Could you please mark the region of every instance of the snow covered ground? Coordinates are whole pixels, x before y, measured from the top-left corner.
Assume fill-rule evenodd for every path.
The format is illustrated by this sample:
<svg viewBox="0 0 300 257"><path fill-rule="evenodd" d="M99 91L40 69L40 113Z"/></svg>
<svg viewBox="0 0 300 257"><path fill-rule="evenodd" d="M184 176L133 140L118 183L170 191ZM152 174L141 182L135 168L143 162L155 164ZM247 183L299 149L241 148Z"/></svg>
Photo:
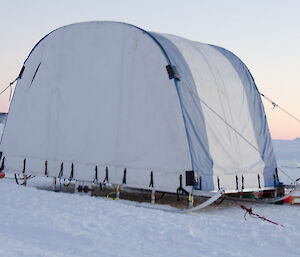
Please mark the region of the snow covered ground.
<svg viewBox="0 0 300 257"><path fill-rule="evenodd" d="M249 207L253 207L253 211L284 226L279 226L248 216L244 220L244 211L237 205L233 203L224 203L218 206L211 206L198 213L188 214L171 213L132 206L121 200L117 201L75 194L59 193L37 189L35 185L51 183L49 180L40 178L31 180L28 187L17 186L12 179L0 179L0 257L17 256L111 256L230 256L300 256L300 206L280 205L243 204ZM294 178L300 177L300 170L294 162L300 163L300 141L275 141L274 145L279 164L285 166L284 170ZM291 182L280 173L282 179Z"/></svg>

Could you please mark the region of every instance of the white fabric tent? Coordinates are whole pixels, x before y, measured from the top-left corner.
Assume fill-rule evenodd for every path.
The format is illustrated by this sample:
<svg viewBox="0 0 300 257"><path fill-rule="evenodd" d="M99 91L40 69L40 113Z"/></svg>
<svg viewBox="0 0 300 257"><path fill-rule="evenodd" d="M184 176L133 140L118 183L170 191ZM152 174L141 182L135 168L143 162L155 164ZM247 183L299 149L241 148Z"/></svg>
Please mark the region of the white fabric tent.
<svg viewBox="0 0 300 257"><path fill-rule="evenodd" d="M108 169L109 183L122 184L126 168L126 185L138 188L149 188L151 172L155 189L174 193L179 186L179 176L183 177L183 187L187 189L185 181L185 171L194 170L198 176L198 183L195 189L207 191L216 191L221 187L228 192L261 190L275 187L279 181L276 175L276 162L262 103L253 79L245 65L229 51L215 46L195 42L175 36L148 32L131 25L115 22L85 22L62 27L46 35L33 49L24 63L24 69L18 81L0 146L1 158L5 172L33 174L69 178L73 163L73 179L87 181L94 181L96 165L99 181L104 181Z"/></svg>

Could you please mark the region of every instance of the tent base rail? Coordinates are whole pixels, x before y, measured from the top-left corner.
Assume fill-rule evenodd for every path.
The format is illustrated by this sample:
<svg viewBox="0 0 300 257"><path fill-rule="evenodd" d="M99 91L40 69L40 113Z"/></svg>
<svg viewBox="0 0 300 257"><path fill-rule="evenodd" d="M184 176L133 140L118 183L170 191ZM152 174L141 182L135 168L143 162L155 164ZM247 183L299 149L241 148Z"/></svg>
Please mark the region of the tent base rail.
<svg viewBox="0 0 300 257"><path fill-rule="evenodd" d="M203 203L206 202L205 207L212 203L216 201L224 195L224 189L214 193L206 194L203 196L194 196L194 206L196 207L191 207L189 200L189 195L183 194L179 194L179 202L177 199L178 194L174 193L161 191L155 189L155 204L153 204L153 188L146 189L136 188L129 187L125 185L120 185L121 192L119 199L128 201L133 202L137 205L147 206L147 204L152 202L152 207L148 207L150 208L159 209L160 207L163 209L174 208L178 211L188 210L188 211L196 209L197 210L200 204L204 209ZM115 193L117 189L117 185L105 185L101 190L98 186L94 185L92 189L92 196L101 197L106 197L110 195ZM206 201L213 199L211 203ZM215 199L216 194L218 197ZM222 193L220 196L220 191Z"/></svg>
<svg viewBox="0 0 300 257"><path fill-rule="evenodd" d="M194 207L181 209L182 208L173 207L169 205L164 205L158 204L154 205L149 203L128 201L121 200L122 203L130 206L139 207L149 209L156 210L173 213L182 213L182 214L186 213L190 213L202 210L212 204L223 196L224 196L225 190L221 189L216 193L212 195L212 196L202 203Z"/></svg>
<svg viewBox="0 0 300 257"><path fill-rule="evenodd" d="M182 210L180 210L180 212L185 213L198 211L210 205L219 199L223 196L224 196L225 192L223 189L220 189L220 190L207 200L201 204L198 205L194 207Z"/></svg>
<svg viewBox="0 0 300 257"><path fill-rule="evenodd" d="M209 192L198 190L192 190L192 187L187 189L191 189L191 193L194 197L194 207L189 206L189 195L183 194L179 194L180 201L177 201L177 194L173 192L161 191L155 189L155 202L160 206L166 206L170 208L174 207L177 211L190 212L202 209L211 204L214 203L218 204L217 200L223 202L223 200L228 201L240 201L265 204L271 204L269 203L280 204L286 202L291 197L296 200L291 203L299 204L300 200L299 196L293 194L296 192L300 192L300 186L297 184L293 185L282 185L277 188L265 190L248 192L229 193L221 189L216 192ZM109 198L109 196L116 194L117 185L106 183L101 183L99 184L91 182L73 180L69 188L64 188L62 187L60 191L68 193L88 193L92 196L97 196ZM119 186L122 189L120 199L132 201L138 204L145 203L146 205L151 202L152 188L141 188L131 187L125 184ZM53 185L49 186L37 186L38 189L53 190ZM22 184L24 178L18 177L17 181ZM284 194L284 189L291 189L289 193ZM14 179L11 177L7 176L3 179ZM88 185L81 185L81 183L88 183ZM155 205L154 209L161 209ZM34 177L29 175L27 178ZM83 187L78 188L79 184ZM116 196L115 198L120 198Z"/></svg>
<svg viewBox="0 0 300 257"><path fill-rule="evenodd" d="M273 204L284 203L284 200L294 195L294 190L292 190L292 191L287 194L286 194L282 196L277 197L263 198L262 199L258 198L242 198L234 197L229 195L225 195L225 200L240 201L256 203L269 204Z"/></svg>
<svg viewBox="0 0 300 257"><path fill-rule="evenodd" d="M293 189L297 191L300 191L300 184L293 184L289 185L283 185L281 186L285 189Z"/></svg>

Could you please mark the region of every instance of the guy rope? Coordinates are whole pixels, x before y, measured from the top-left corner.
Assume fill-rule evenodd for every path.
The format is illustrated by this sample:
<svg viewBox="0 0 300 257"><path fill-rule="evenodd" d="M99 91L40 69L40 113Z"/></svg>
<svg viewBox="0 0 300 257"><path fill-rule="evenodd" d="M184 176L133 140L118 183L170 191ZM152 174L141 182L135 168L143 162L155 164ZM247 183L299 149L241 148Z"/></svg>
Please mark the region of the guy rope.
<svg viewBox="0 0 300 257"><path fill-rule="evenodd" d="M263 94L259 92L259 94L263 97L273 105L273 109L277 108L276 107L285 113L298 122L300 122L300 119L299 119L287 111L272 100Z"/></svg>

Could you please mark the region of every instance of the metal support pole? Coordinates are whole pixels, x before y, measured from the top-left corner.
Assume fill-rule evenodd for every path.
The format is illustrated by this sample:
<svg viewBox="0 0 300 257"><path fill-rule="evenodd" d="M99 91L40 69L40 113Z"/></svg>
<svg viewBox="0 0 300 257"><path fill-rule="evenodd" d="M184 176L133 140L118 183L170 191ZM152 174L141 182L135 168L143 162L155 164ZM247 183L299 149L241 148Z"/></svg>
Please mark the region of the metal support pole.
<svg viewBox="0 0 300 257"><path fill-rule="evenodd" d="M194 197L190 192L189 197L189 208L193 208L194 198Z"/></svg>
<svg viewBox="0 0 300 257"><path fill-rule="evenodd" d="M23 185L26 186L27 186L27 175L25 174L23 174L24 181Z"/></svg>
<svg viewBox="0 0 300 257"><path fill-rule="evenodd" d="M119 200L120 194L120 185L117 185L116 193L116 197L115 200Z"/></svg>
<svg viewBox="0 0 300 257"><path fill-rule="evenodd" d="M152 188L151 197L151 204L155 204L155 190L156 189Z"/></svg>

